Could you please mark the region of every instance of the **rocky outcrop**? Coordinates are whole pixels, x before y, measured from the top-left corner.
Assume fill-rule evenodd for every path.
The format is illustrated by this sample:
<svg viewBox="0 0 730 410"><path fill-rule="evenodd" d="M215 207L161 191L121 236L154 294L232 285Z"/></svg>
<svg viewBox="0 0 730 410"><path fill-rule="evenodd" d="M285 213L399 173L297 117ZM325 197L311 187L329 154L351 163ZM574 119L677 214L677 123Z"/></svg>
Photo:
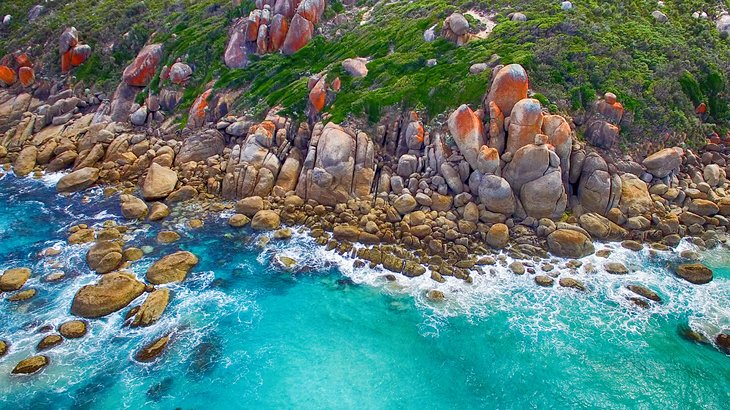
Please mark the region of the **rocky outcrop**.
<svg viewBox="0 0 730 410"><path fill-rule="evenodd" d="M547 237L548 248L551 253L557 256L561 257L578 259L590 255L594 253L594 246L590 238L579 231L571 229L557 229Z"/></svg>
<svg viewBox="0 0 730 410"><path fill-rule="evenodd" d="M346 202L350 198L364 197L370 193L374 177L374 145L370 138L363 132L357 133L345 129L333 123L329 123L323 127L319 124L314 130L308 153L303 165L296 191L297 195L305 199L313 199L322 204L333 205Z"/></svg>
<svg viewBox="0 0 730 410"><path fill-rule="evenodd" d="M567 204L567 197L563 184L560 169L560 160L555 152L548 149L547 145L539 145L529 144L517 150L512 159L503 170L504 177L514 191L518 193L520 202L528 216L539 218L558 218L565 211Z"/></svg>
<svg viewBox="0 0 730 410"><path fill-rule="evenodd" d="M131 301L135 299L143 293L145 288L144 284L138 281L131 273L111 273L104 275L96 284L83 286L76 294L73 300L71 308L71 313L77 316L88 318L95 318L102 317L126 307Z"/></svg>
<svg viewBox="0 0 730 410"><path fill-rule="evenodd" d="M179 251L165 256L157 261L147 270L146 277L149 282L156 285L165 284L173 282L182 282L186 277L191 268L198 263L198 258L192 253L184 251Z"/></svg>
<svg viewBox="0 0 730 410"><path fill-rule="evenodd" d="M222 134L216 130L206 130L194 134L188 137L184 140L181 148L175 158L175 164L180 165L192 161L203 161L216 155L222 154L225 144L225 140Z"/></svg>

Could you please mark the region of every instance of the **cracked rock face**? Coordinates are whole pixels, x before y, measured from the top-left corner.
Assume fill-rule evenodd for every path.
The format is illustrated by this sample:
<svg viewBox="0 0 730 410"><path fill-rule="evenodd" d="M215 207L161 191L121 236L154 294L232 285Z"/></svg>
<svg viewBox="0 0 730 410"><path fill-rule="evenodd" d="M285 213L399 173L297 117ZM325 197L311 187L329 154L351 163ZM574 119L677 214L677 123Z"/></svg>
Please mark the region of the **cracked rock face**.
<svg viewBox="0 0 730 410"><path fill-rule="evenodd" d="M352 197L362 197L370 193L374 176L374 147L370 138L365 134L361 132L356 135L333 123L329 123L320 130L318 125L315 129L299 180L296 191L299 196L306 199L314 199L321 204L332 205L345 202Z"/></svg>

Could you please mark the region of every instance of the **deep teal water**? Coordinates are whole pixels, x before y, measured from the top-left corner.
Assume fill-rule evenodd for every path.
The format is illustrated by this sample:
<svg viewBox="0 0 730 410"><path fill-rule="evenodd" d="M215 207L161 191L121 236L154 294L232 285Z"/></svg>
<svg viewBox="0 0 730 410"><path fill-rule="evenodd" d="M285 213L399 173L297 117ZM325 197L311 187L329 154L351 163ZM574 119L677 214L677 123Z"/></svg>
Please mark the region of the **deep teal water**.
<svg viewBox="0 0 730 410"><path fill-rule="evenodd" d="M130 329L122 326L124 310L90 323L90 334L80 340L69 340L47 352L52 363L40 373L29 377L10 376L11 369L20 360L34 353L44 325L56 326L70 319L70 303L77 289L99 278L84 265L85 246L65 246L65 229L77 223L99 224L110 218L120 222L117 198L103 198L98 189L66 198L55 196L52 178L19 181L12 176L0 177L0 269L28 265L35 272L27 285L40 291L34 299L15 304L0 296L0 338L11 341L11 352L0 360L0 409L274 408L628 408L727 409L730 402L730 358L711 347L680 338L677 327L686 324L709 336L730 328L730 251L720 250L705 254L705 262L716 268L716 280L705 286L693 286L675 279L665 268L671 252L658 257L616 249L613 255L639 271L621 278L602 272L579 275L591 290L584 294L565 289L536 287L530 276L517 277L501 268L475 278L473 286L454 279L438 287L448 295L445 303L430 303L423 294L436 285L427 277L387 284L381 272L352 268L351 263L314 246L304 235L260 248L258 235L228 228L225 218L210 217L201 231L176 227L184 236L177 244L157 245L153 239L161 225L149 224L146 231L128 240L132 246L153 245L153 251L131 268L141 277L155 258L178 249L192 250L202 261L184 283L171 286L173 299L162 321L146 329ZM147 366L134 362L131 357L140 346L170 331L174 340L161 360ZM627 301L626 283L641 283L657 291L666 301L645 311ZM281 253L298 259L301 269L293 273L276 269L271 260ZM61 283L44 283L41 277L59 268L68 275ZM64 248L57 258L38 257L39 251L53 245Z"/></svg>

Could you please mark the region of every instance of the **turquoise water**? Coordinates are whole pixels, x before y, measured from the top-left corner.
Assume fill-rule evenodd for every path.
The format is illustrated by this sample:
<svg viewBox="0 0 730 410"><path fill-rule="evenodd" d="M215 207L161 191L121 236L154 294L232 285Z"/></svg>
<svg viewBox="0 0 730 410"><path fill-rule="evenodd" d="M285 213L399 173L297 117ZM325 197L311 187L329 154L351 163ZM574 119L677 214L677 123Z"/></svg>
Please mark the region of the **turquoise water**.
<svg viewBox="0 0 730 410"><path fill-rule="evenodd" d="M38 289L37 297L17 304L0 299L0 338L11 341L11 352L0 360L0 408L16 409L261 408L678 408L726 409L730 399L730 358L710 346L689 342L678 335L678 327L687 324L710 337L730 326L730 253L726 249L705 255L705 261L716 269L716 279L706 286L692 286L675 278L664 268L672 253L655 256L616 249L613 255L638 271L622 278L601 272L577 275L591 290L585 294L562 288L537 288L529 274L518 278L502 267L476 277L473 286L453 279L437 286L446 294L446 302L431 303L424 293L437 285L426 277L387 283L379 271L352 268L352 263L313 245L304 235L259 248L259 236L227 227L226 217L211 216L200 231L165 225L182 233L184 239L172 245L156 245L154 238L161 225L150 224L127 243L135 246L152 245L154 250L130 268L141 277L155 258L178 249L191 250L202 260L183 283L170 286L174 296L162 320L149 328L131 329L123 326L124 310L90 323L90 333L81 340L69 340L47 352L52 363L39 374L21 377L9 375L16 362L34 353L45 325L56 326L70 319L70 303L77 289L99 278L84 265L85 246L66 246L65 229L77 223L100 224L107 219L119 220L118 198L103 198L99 189L65 198L54 195L52 175L42 180L21 180L5 175L0 182L0 268L30 266L35 274L26 286ZM159 361L145 366L131 360L137 348L169 331L174 335L168 350ZM665 301L644 311L626 300L628 283L641 283L657 291ZM276 269L271 260L282 254L298 259L301 269L292 273ZM60 269L68 275L62 282L44 283L41 277ZM38 253L51 245L63 248L58 257L42 258Z"/></svg>

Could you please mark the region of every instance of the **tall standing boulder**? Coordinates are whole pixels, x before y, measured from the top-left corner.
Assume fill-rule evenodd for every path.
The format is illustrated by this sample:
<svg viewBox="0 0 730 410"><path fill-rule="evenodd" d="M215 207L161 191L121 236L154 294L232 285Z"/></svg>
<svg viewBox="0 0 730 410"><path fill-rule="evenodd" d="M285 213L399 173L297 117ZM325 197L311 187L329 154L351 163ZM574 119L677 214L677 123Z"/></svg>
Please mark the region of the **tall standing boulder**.
<svg viewBox="0 0 730 410"><path fill-rule="evenodd" d="M313 199L322 204L329 205L344 203L349 199L355 197L362 197L370 193L374 176L374 146L370 138L365 134L346 130L334 123L329 123L319 132L316 127L297 187L296 194L305 199Z"/></svg>
<svg viewBox="0 0 730 410"><path fill-rule="evenodd" d="M163 49L161 44L151 44L146 46L140 51L135 59L130 65L126 67L122 75L124 82L131 86L144 87L148 85L154 76L162 56Z"/></svg>
<svg viewBox="0 0 730 410"><path fill-rule="evenodd" d="M524 68L518 64L510 64L499 70L495 76L484 104L485 106L489 107L490 103L494 102L504 116L507 117L511 116L513 107L520 101L527 98L529 83L527 74Z"/></svg>
<svg viewBox="0 0 730 410"><path fill-rule="evenodd" d="M448 120L448 128L459 150L471 167L474 169L478 169L478 162L479 150L485 143L484 129L481 120L477 116L467 105L463 104L452 113Z"/></svg>
<svg viewBox="0 0 730 410"><path fill-rule="evenodd" d="M542 108L539 101L535 99L522 99L513 106L507 138L505 151L514 153L523 146L531 144L535 141L535 137L542 132L543 118Z"/></svg>
<svg viewBox="0 0 730 410"><path fill-rule="evenodd" d="M281 47L282 54L290 55L295 53L305 46L312 38L314 31L314 26L312 22L303 17L299 14L294 16L291 22L285 39Z"/></svg>

